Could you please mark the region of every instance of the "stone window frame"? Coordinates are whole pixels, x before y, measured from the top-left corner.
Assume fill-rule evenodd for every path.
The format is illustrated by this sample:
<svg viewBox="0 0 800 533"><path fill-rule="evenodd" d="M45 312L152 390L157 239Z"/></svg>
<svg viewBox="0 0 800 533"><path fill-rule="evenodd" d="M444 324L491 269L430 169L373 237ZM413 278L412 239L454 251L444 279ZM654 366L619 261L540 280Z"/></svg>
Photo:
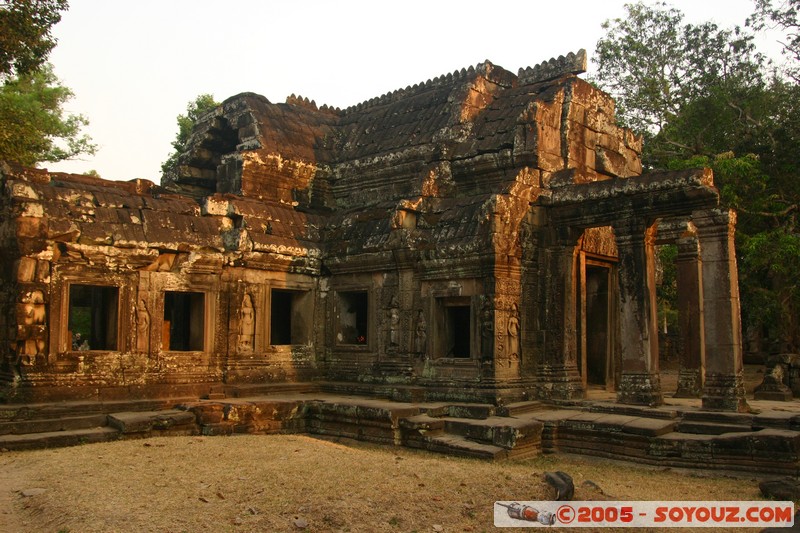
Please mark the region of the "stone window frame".
<svg viewBox="0 0 800 533"><path fill-rule="evenodd" d="M161 295L162 299L161 314L161 331L162 351L173 353L205 353L209 352L209 338L208 334L209 330L208 326L210 318L208 311L208 295L206 291L192 290L164 290ZM185 350L174 349L168 346L164 347L165 315L167 304L167 296L170 294L202 295L202 314L203 322L201 326L202 334L202 346L199 350L190 348ZM188 333L190 344L191 342L191 324ZM190 314L187 320L191 321L192 316L190 308Z"/></svg>
<svg viewBox="0 0 800 533"><path fill-rule="evenodd" d="M161 349L153 351L158 352L178 355L211 354L216 350L216 332L217 324L216 319L219 291L215 287L213 281L197 281L189 284L181 283L183 277L170 273L158 273L166 278L159 285L156 307L151 314L151 327L156 328L156 345ZM204 293L204 338L203 349L186 351L180 350L171 350L163 344L163 324L165 301L166 292L181 292Z"/></svg>
<svg viewBox="0 0 800 533"><path fill-rule="evenodd" d="M301 347L307 347L313 345L314 330L315 296L312 285L300 283L296 284L290 283L283 284L269 284L266 288L265 295L266 301L264 317L261 319L257 317L257 320L264 329L264 341L267 348L273 351L292 350ZM301 343L277 344L272 343L272 302L273 291L296 293L302 293L304 298L310 299L306 304L310 313L308 320L306 335L306 341Z"/></svg>
<svg viewBox="0 0 800 533"><path fill-rule="evenodd" d="M366 352L374 350L376 339L374 315L375 298L372 289L365 284L363 285L351 285L339 286L333 289L332 308L332 314L333 318L331 322L332 328L331 337L333 341L333 345L337 350L348 351ZM340 342L338 338L340 318L339 311L340 294L344 293L365 293L367 298L367 322L366 327L367 337L364 344Z"/></svg>
<svg viewBox="0 0 800 533"><path fill-rule="evenodd" d="M478 335L479 327L477 315L479 311L477 299L474 295L455 295L448 292L435 292L431 294L432 337L429 343L432 359L440 364L467 365L471 366L480 360L480 343ZM447 333L442 324L447 320L446 311L448 307L464 307L469 305L469 341L470 355L465 357L457 357L444 353L442 347L448 342L441 337Z"/></svg>
<svg viewBox="0 0 800 533"><path fill-rule="evenodd" d="M131 314L123 311L130 308L133 283L129 276L121 275L111 275L106 271L83 270L79 272L60 272L56 274L57 279L52 295L51 309L52 317L50 347L50 352L61 355L121 353L130 351L129 341L130 337L130 324L125 318ZM110 349L81 351L72 349L72 340L69 334L69 313L70 289L71 285L84 285L102 287L117 287L117 349Z"/></svg>

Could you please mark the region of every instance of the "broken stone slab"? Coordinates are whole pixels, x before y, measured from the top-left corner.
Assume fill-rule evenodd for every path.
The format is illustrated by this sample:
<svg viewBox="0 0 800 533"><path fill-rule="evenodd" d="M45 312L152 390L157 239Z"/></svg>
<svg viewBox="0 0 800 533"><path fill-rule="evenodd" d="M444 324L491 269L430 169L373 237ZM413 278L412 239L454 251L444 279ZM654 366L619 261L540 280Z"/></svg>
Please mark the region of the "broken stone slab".
<svg viewBox="0 0 800 533"><path fill-rule="evenodd" d="M426 414L420 414L410 417L401 418L399 422L399 427L406 430L429 432L436 431L442 431L445 426L445 420L441 418L433 417Z"/></svg>
<svg viewBox="0 0 800 533"><path fill-rule="evenodd" d="M786 501L795 501L800 500L800 481L790 478L766 480L759 483L759 489L764 496L775 500Z"/></svg>
<svg viewBox="0 0 800 533"><path fill-rule="evenodd" d="M767 363L767 370L761 383L754 389L754 398L757 400L790 401L793 397L792 390L787 384L789 381L789 368L793 359L797 356L786 354L781 354L771 358Z"/></svg>
<svg viewBox="0 0 800 533"><path fill-rule="evenodd" d="M25 489L20 491L19 494L23 497L31 497L36 496L42 494L47 490L43 488L28 488L30 489Z"/></svg>
<svg viewBox="0 0 800 533"><path fill-rule="evenodd" d="M571 501L574 495L574 484L571 476L561 471L554 472L544 472L544 480L552 487L555 489L556 493L555 500L560 501Z"/></svg>
<svg viewBox="0 0 800 533"><path fill-rule="evenodd" d="M124 434L147 432L153 430L166 430L177 427L183 427L195 424L196 418L194 413L185 411L173 410L167 411L129 412L114 413L108 415L108 424Z"/></svg>
<svg viewBox="0 0 800 533"><path fill-rule="evenodd" d="M654 437L664 435L673 431L676 425L675 420L635 417L623 426L623 432L625 433L643 436Z"/></svg>

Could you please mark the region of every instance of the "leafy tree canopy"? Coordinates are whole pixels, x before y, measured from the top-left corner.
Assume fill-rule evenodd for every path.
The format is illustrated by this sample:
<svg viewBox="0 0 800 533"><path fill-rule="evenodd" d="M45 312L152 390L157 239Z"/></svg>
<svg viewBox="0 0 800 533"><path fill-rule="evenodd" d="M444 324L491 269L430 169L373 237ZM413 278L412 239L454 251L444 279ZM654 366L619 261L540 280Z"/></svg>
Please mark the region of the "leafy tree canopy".
<svg viewBox="0 0 800 533"><path fill-rule="evenodd" d="M763 68L765 60L754 48L753 37L736 28L730 30L720 29L710 22L697 25L684 23L682 12L663 3L626 5L627 17L606 21L603 26L607 33L597 44L595 55L598 71L595 81L616 99L621 123L645 137L645 166L661 166L670 158L714 153L740 130L752 117L750 101L759 98L759 89L763 84ZM708 121L709 116L717 117L716 121Z"/></svg>
<svg viewBox="0 0 800 533"><path fill-rule="evenodd" d="M800 204L800 68L800 0L755 0L755 12L747 21L751 29L760 30L772 25L787 32L785 50L792 62L785 73L775 70L755 48L752 36L739 28L724 30L711 23L685 24L681 12L662 3L626 5L628 17L605 22L606 35L597 44L595 58L599 71L595 81L617 99L620 122L645 136L643 159L646 167L671 168L712 167L723 205L738 211L737 244L743 322L746 330L766 333L774 343L770 349L800 350L800 258L800 228L796 222ZM659 296L666 304L674 295L663 289Z"/></svg>
<svg viewBox="0 0 800 533"><path fill-rule="evenodd" d="M177 171L179 155L185 151L187 142L195 124L200 117L207 112L217 107L219 103L215 101L213 95L205 93L199 95L192 101L187 104L186 114L178 114L177 119L178 131L175 139L172 143L173 151L162 164L162 180L171 181L175 179Z"/></svg>
<svg viewBox="0 0 800 533"><path fill-rule="evenodd" d="M25 75L37 70L46 60L51 50L56 44L56 40L51 33L51 27L61 20L61 12L68 9L68 0L0 0L0 80L8 76Z"/></svg>
<svg viewBox="0 0 800 533"><path fill-rule="evenodd" d="M0 160L8 160L31 166L44 161L53 162L71 158L81 154L94 154L97 147L80 130L89 123L82 115L65 114L62 105L74 96L71 90L61 85L48 64L39 70L6 80L0 87Z"/></svg>

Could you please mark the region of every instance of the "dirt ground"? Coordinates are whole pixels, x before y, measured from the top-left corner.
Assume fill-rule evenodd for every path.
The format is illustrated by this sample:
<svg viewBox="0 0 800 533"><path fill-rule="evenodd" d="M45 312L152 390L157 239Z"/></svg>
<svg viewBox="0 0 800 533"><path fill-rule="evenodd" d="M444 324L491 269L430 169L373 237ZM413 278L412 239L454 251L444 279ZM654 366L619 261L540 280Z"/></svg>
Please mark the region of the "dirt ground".
<svg viewBox="0 0 800 533"><path fill-rule="evenodd" d="M623 463L561 455L495 463L456 458L395 447L327 441L304 436L241 436L225 437L175 437L113 442L50 450L0 453L0 532L301 532L477 532L493 530L493 502L499 500L548 500L552 497L542 477L544 471L561 470L573 476L576 487L575 500L762 500L755 479L642 467ZM600 491L585 482L594 481Z"/></svg>

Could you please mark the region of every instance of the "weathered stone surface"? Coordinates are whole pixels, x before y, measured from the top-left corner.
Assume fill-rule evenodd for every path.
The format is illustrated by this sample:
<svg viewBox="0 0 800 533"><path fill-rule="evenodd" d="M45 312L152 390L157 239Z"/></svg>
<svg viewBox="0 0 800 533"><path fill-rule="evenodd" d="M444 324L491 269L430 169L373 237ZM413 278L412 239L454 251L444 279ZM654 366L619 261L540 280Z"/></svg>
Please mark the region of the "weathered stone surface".
<svg viewBox="0 0 800 533"><path fill-rule="evenodd" d="M738 296L730 253L732 218L712 210L719 198L709 170L641 174L641 139L616 124L612 98L576 76L586 68L586 53L581 51L512 73L488 61L339 110L294 95L277 104L251 92L233 96L198 120L176 171L157 185L142 179L123 183L2 164L0 318L0 386L7 399L88 398L115 395L165 396L178 391L214 402L190 408L205 432L281 431L293 407L230 401L225 385L321 382L330 390L412 400L459 401L450 416L476 420L490 418L504 405L531 399L579 401L592 380L619 391L619 401L654 406L662 402L656 343L652 249L657 231L653 221L673 216L686 228L690 217L698 218L698 238L709 241L709 275L729 303ZM393 442L399 439L398 419L410 415L384 405L331 405L304 404L310 429ZM737 409L736 349L707 364L723 378L705 380L706 403L720 395L719 408ZM535 449L536 424L489 431L479 424L465 424L464 432L490 446L517 441ZM167 430L178 421L118 415L112 422L125 431ZM718 348L737 338L735 319L721 313L722 299L715 308L726 332L705 341ZM672 241L683 233L665 230L661 240ZM603 428L617 432L625 426L609 421Z"/></svg>
<svg viewBox="0 0 800 533"><path fill-rule="evenodd" d="M544 480L555 490L554 499L560 501L569 501L573 498L575 487L571 476L561 471L554 472L544 472Z"/></svg>
<svg viewBox="0 0 800 533"><path fill-rule="evenodd" d="M800 482L792 478L768 480L759 482L759 488L764 497L775 500L786 501L797 501L800 497Z"/></svg>
<svg viewBox="0 0 800 533"><path fill-rule="evenodd" d="M178 410L173 410L169 411L145 412L125 412L115 413L108 415L108 425L117 429L124 434L149 432L153 430L165 432L166 431L185 429L190 432L193 431L196 421L194 413Z"/></svg>

